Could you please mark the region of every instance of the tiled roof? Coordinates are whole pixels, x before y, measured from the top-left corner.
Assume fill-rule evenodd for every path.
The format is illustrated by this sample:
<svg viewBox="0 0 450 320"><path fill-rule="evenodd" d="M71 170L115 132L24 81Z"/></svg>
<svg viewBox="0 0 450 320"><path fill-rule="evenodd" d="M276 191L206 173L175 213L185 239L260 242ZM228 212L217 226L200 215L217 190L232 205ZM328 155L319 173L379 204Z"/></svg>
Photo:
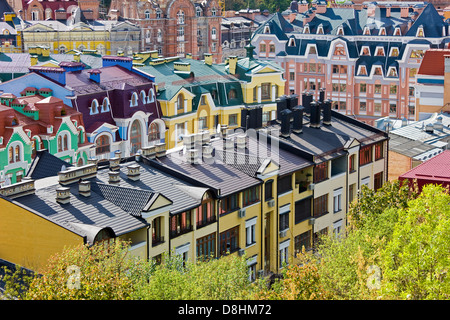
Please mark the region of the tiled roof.
<svg viewBox="0 0 450 320"><path fill-rule="evenodd" d="M412 169L406 173L400 176L401 178L414 179L421 179L430 180L438 182L450 182L450 150L446 150L438 155L424 162L418 166Z"/></svg>
<svg viewBox="0 0 450 320"><path fill-rule="evenodd" d="M67 168L72 167L72 165L66 162L51 154L46 150L37 151L36 156L33 160L29 169L27 173L27 177L29 177L35 180L55 176L57 176L57 174L62 168L64 166Z"/></svg>
<svg viewBox="0 0 450 320"><path fill-rule="evenodd" d="M450 55L450 49L430 49L426 51L426 52L422 60L422 62L418 71L418 74L422 75L426 75L443 76L444 74L444 55Z"/></svg>

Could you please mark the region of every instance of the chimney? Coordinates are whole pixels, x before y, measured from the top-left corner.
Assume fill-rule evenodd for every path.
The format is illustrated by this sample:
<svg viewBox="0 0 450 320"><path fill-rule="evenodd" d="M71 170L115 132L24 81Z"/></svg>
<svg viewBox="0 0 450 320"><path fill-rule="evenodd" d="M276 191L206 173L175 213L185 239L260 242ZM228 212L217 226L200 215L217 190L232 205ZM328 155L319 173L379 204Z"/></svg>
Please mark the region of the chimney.
<svg viewBox="0 0 450 320"><path fill-rule="evenodd" d="M135 181L139 181L140 179L140 165L136 164L132 164L132 165L127 166L128 171L127 173L127 177L131 180Z"/></svg>
<svg viewBox="0 0 450 320"><path fill-rule="evenodd" d="M224 150L231 151L235 150L234 149L234 145L233 140L232 138L225 138L223 143L224 145Z"/></svg>
<svg viewBox="0 0 450 320"><path fill-rule="evenodd" d="M120 168L120 158L118 157L112 157L114 158L110 158L109 161L110 170L115 171L119 170Z"/></svg>
<svg viewBox="0 0 450 320"><path fill-rule="evenodd" d="M79 190L79 194L85 197L89 197L91 194L91 185L90 181L81 180L78 184Z"/></svg>
<svg viewBox="0 0 450 320"><path fill-rule="evenodd" d="M223 139L226 139L228 134L228 126L226 125L221 125L220 132Z"/></svg>
<svg viewBox="0 0 450 320"><path fill-rule="evenodd" d="M177 72L186 73L190 73L191 69L191 67L190 63L186 63L178 61L177 61L173 63L174 69L174 71Z"/></svg>
<svg viewBox="0 0 450 320"><path fill-rule="evenodd" d="M186 53L186 58L188 59L192 59L192 53Z"/></svg>
<svg viewBox="0 0 450 320"><path fill-rule="evenodd" d="M277 106L277 119L280 123L281 121L281 112L287 108L287 96L283 95L278 98L276 102Z"/></svg>
<svg viewBox="0 0 450 320"><path fill-rule="evenodd" d="M210 53L206 53L205 52L204 57L205 64L211 66L212 64L212 54Z"/></svg>
<svg viewBox="0 0 450 320"><path fill-rule="evenodd" d="M318 102L314 100L314 101L311 102L310 107L310 127L313 128L319 128L320 126L320 106Z"/></svg>
<svg viewBox="0 0 450 320"><path fill-rule="evenodd" d="M325 88L320 88L319 91L319 102L324 102L325 98Z"/></svg>
<svg viewBox="0 0 450 320"><path fill-rule="evenodd" d="M187 134L183 135L183 140L182 138L183 144L186 148L186 150L193 148L195 143L195 138L194 134Z"/></svg>
<svg viewBox="0 0 450 320"><path fill-rule="evenodd" d="M228 58L229 72L231 74L236 74L236 69L237 65L238 57L233 55Z"/></svg>
<svg viewBox="0 0 450 320"><path fill-rule="evenodd" d="M292 94L288 96L287 95L286 102L286 106L287 108L292 110L294 107L298 106L298 95L296 94Z"/></svg>
<svg viewBox="0 0 450 320"><path fill-rule="evenodd" d="M90 80L91 80L97 83L100 83L101 77L101 71L98 69L93 69L88 71Z"/></svg>
<svg viewBox="0 0 450 320"><path fill-rule="evenodd" d="M313 98L312 93L308 91L309 92L304 92L302 96L302 102L304 109L305 107L304 113L308 115L311 114L311 102Z"/></svg>
<svg viewBox="0 0 450 320"><path fill-rule="evenodd" d="M0 194L11 199L14 199L23 196L31 194L34 194L35 190L34 180L30 179L26 179L24 176L23 181L14 184L6 185L2 187L0 187Z"/></svg>
<svg viewBox="0 0 450 320"><path fill-rule="evenodd" d="M212 145L209 143L202 146L202 154L204 159L212 159L212 155L213 149Z"/></svg>
<svg viewBox="0 0 450 320"><path fill-rule="evenodd" d="M37 64L38 62L38 55L31 55L30 58L30 62L31 66L33 66Z"/></svg>
<svg viewBox="0 0 450 320"><path fill-rule="evenodd" d="M401 18L407 18L409 14L409 8L407 4L403 4L403 6L401 8Z"/></svg>
<svg viewBox="0 0 450 320"><path fill-rule="evenodd" d="M332 101L328 99L329 100L325 100L322 105L323 107L323 111L322 109L323 115L323 124L326 125L331 125L331 107Z"/></svg>
<svg viewBox="0 0 450 320"><path fill-rule="evenodd" d="M156 156L156 146L150 146L146 147L143 147L142 150L142 155L151 159L154 159Z"/></svg>
<svg viewBox="0 0 450 320"><path fill-rule="evenodd" d="M114 185L119 185L120 183L120 172L118 171L109 171L109 184Z"/></svg>
<svg viewBox="0 0 450 320"><path fill-rule="evenodd" d="M245 151L246 145L246 136L245 134L241 134L236 136L236 146L238 150L238 151L243 152Z"/></svg>
<svg viewBox="0 0 450 320"><path fill-rule="evenodd" d="M428 123L425 127L425 132L429 133L433 133L434 130L433 125L432 123Z"/></svg>
<svg viewBox="0 0 450 320"><path fill-rule="evenodd" d="M303 116L304 108L301 106L297 106L292 109L293 113L292 115L293 117L293 124L292 131L295 133L300 133L302 132L303 124Z"/></svg>
<svg viewBox="0 0 450 320"><path fill-rule="evenodd" d="M159 143L157 144L156 145L156 157L162 157L166 155L166 150L165 143Z"/></svg>
<svg viewBox="0 0 450 320"><path fill-rule="evenodd" d="M201 132L202 136L202 143L203 145L208 144L209 144L211 140L211 136L209 130L205 130Z"/></svg>
<svg viewBox="0 0 450 320"><path fill-rule="evenodd" d="M186 151L186 159L188 163L193 164L198 164L200 159L199 149L189 149L187 150Z"/></svg>
<svg viewBox="0 0 450 320"><path fill-rule="evenodd" d="M389 4L387 4L385 5L386 9L386 18L392 17L391 16L391 5Z"/></svg>
<svg viewBox="0 0 450 320"><path fill-rule="evenodd" d="M58 187L56 190L56 202L62 204L66 204L70 203L70 188L66 187Z"/></svg>
<svg viewBox="0 0 450 320"><path fill-rule="evenodd" d="M434 122L433 126L435 130L442 131L443 131L443 129L442 116L438 116L436 119L436 122Z"/></svg>
<svg viewBox="0 0 450 320"><path fill-rule="evenodd" d="M286 110L281 111L281 118L280 116L281 124L281 130L280 132L281 136L285 137L289 137L291 132L291 128L290 121L292 111L288 109L284 109Z"/></svg>

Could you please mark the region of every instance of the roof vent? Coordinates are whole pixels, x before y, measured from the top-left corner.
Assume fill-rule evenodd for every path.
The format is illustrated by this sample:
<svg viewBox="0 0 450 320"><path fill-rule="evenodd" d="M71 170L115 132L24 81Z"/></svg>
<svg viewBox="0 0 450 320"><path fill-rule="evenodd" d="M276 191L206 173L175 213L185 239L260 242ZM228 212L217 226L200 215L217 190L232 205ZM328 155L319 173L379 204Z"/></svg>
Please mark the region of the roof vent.
<svg viewBox="0 0 450 320"><path fill-rule="evenodd" d="M132 165L127 166L128 171L127 174L128 178L131 180L135 181L139 181L140 179L140 165L136 164L132 164Z"/></svg>
<svg viewBox="0 0 450 320"><path fill-rule="evenodd" d="M239 151L243 152L245 150L246 146L246 136L245 134L241 134L241 135L236 136L236 146Z"/></svg>
<svg viewBox="0 0 450 320"><path fill-rule="evenodd" d="M56 190L56 201L61 204L66 204L70 203L70 188L66 187L58 187Z"/></svg>
<svg viewBox="0 0 450 320"><path fill-rule="evenodd" d="M428 123L425 127L425 132L429 133L433 133L434 130L433 125L432 123Z"/></svg>
<svg viewBox="0 0 450 320"><path fill-rule="evenodd" d="M202 146L202 150L203 158L208 159L212 159L213 146L209 143Z"/></svg>
<svg viewBox="0 0 450 320"><path fill-rule="evenodd" d="M186 158L188 162L189 163L194 164L198 164L199 162L200 157L199 154L199 150L197 149L188 149L186 152Z"/></svg>
<svg viewBox="0 0 450 320"><path fill-rule="evenodd" d="M120 172L118 171L109 171L109 183L113 185L117 185L120 184Z"/></svg>
<svg viewBox="0 0 450 320"><path fill-rule="evenodd" d="M156 149L155 147L156 155L157 158L162 157L166 155L166 148L165 143L159 143L155 145Z"/></svg>
<svg viewBox="0 0 450 320"><path fill-rule="evenodd" d="M89 197L91 194L91 186L90 181L80 181L78 184L79 190L79 194L85 197Z"/></svg>

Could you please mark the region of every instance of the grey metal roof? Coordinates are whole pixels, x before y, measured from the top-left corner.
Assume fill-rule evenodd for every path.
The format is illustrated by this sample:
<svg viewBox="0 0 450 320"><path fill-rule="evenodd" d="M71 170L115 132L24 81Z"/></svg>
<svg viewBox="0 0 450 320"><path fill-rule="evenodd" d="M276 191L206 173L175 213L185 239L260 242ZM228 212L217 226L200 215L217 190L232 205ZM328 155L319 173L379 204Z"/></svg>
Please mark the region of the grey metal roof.
<svg viewBox="0 0 450 320"><path fill-rule="evenodd" d="M72 167L72 165L51 154L46 150L40 150L42 151L37 151L36 156L33 161L28 171L26 176L31 178L35 180L49 177L56 176L59 171L60 171L64 165L67 168Z"/></svg>
<svg viewBox="0 0 450 320"><path fill-rule="evenodd" d="M389 135L390 140L389 141L389 150L393 151L411 158L415 157L435 148L435 147L429 144L416 140L411 139L391 132Z"/></svg>
<svg viewBox="0 0 450 320"><path fill-rule="evenodd" d="M127 166L138 163L134 161L120 164L120 186L123 187L139 189L144 191L158 193L172 201L172 205L169 211L173 214L178 213L197 206L201 204L201 197L199 200L197 193L198 189L190 189L192 193L186 193L187 187L195 187L195 186L181 179L166 173L142 162L139 162L140 168L140 181L133 181L127 177ZM97 180L104 183L108 183L109 177L109 168L99 169L97 173ZM185 192L180 191L180 187L184 187Z"/></svg>
<svg viewBox="0 0 450 320"><path fill-rule="evenodd" d="M95 192L91 192L89 197L81 196L78 192L78 185L76 184L70 186L71 199L69 204L60 204L56 202L56 189L60 186L56 177L42 179L35 182L36 189L35 194L29 195L15 199L14 201L23 205L38 213L45 218L58 224L82 236L88 236L81 229L73 224L81 224L103 228L111 228L117 236L139 229L146 227L147 225L143 219L133 216Z"/></svg>

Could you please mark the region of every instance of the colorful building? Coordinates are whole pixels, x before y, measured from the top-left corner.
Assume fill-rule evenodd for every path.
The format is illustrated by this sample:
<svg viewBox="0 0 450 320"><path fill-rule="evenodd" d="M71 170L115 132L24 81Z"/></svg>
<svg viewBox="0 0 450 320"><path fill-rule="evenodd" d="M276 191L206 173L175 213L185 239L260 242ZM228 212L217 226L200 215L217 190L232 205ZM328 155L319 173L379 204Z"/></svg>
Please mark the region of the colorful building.
<svg viewBox="0 0 450 320"><path fill-rule="evenodd" d="M91 146L86 139L82 115L70 106L65 104L63 100L53 96L53 92L50 88L42 87L38 88L29 86L21 88L20 96L7 92L0 95L1 110L0 122L0 185L8 185L22 181L28 170L38 150L45 149L52 154L68 163L76 163L87 162L88 151Z"/></svg>
<svg viewBox="0 0 450 320"><path fill-rule="evenodd" d="M134 58L134 67L154 76L158 88L157 98L161 106L162 116L167 128L165 139L169 149L174 147L181 142L182 136L187 133L194 133L207 130L212 134L217 134L220 125L226 125L230 128L236 128L242 125L241 108L251 109L262 108L263 112L261 119L251 118L264 124L275 118L276 98L283 94L285 81L282 76L282 70L274 63L253 59L253 50L252 46L247 46L247 58L230 57L226 63L214 64L211 55L207 55L204 61L187 58L167 58L157 57L157 52L138 53Z"/></svg>
<svg viewBox="0 0 450 320"><path fill-rule="evenodd" d="M213 61L217 63L222 62L221 33L221 25L222 15L218 0L197 1L179 0L150 1L134 0L112 0L108 14L111 20L124 19L138 25L142 29L143 37L143 46L141 51L151 51L156 50L158 54L167 57L179 56L184 58L188 53L195 59L204 59L204 53L211 53Z"/></svg>
<svg viewBox="0 0 450 320"><path fill-rule="evenodd" d="M15 27L16 24L20 22L13 8L5 1L1 1L0 6L0 16L2 21L0 21L0 52L22 52L22 47L23 45L21 33Z"/></svg>
<svg viewBox="0 0 450 320"><path fill-rule="evenodd" d="M326 89L327 99L333 100L333 109L337 111L373 125L377 118L388 116L399 119L415 119L415 105L414 88L416 81L415 77L427 49L446 47L449 37L449 24L441 17L432 4L416 2L368 2L338 6L327 6L326 2L320 1L312 5L302 2L293 1L289 9L275 15L256 30L252 38L252 43L256 48L258 58L276 62L285 70L286 94L294 93L299 94L309 90L317 100L321 87Z"/></svg>

